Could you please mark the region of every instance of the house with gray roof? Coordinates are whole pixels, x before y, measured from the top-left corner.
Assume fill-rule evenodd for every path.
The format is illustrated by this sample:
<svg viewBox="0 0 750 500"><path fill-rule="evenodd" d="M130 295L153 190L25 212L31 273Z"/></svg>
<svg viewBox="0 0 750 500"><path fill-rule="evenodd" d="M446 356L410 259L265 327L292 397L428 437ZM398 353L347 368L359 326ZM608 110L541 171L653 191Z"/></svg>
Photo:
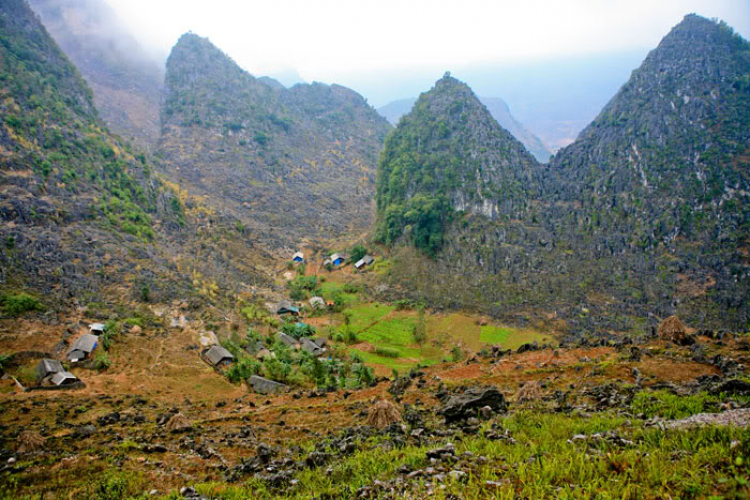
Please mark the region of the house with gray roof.
<svg viewBox="0 0 750 500"><path fill-rule="evenodd" d="M308 338L301 338L300 343L302 349L315 356L319 356L323 354L326 350L318 345L312 340Z"/></svg>
<svg viewBox="0 0 750 500"><path fill-rule="evenodd" d="M257 392L263 394L267 394L276 393L286 389L286 385L255 375L252 375L248 380L248 384Z"/></svg>
<svg viewBox="0 0 750 500"><path fill-rule="evenodd" d="M234 356L226 349L222 346L218 345L215 345L205 350L203 354L205 358L211 365L216 366L228 365L234 360Z"/></svg>
<svg viewBox="0 0 750 500"><path fill-rule="evenodd" d="M290 347L294 349L298 349L300 342L296 339L282 332L277 332L277 339L281 342Z"/></svg>
<svg viewBox="0 0 750 500"><path fill-rule="evenodd" d="M309 303L312 308L315 309L324 309L326 306L325 300L322 297L316 296L309 299Z"/></svg>
<svg viewBox="0 0 750 500"><path fill-rule="evenodd" d="M85 360L94 350L98 344L98 337L91 334L84 334L79 337L68 352L67 351L66 358L73 363Z"/></svg>
<svg viewBox="0 0 750 500"><path fill-rule="evenodd" d="M62 372L55 373L52 377L51 381L55 386L59 386L70 385L78 382L77 377L71 373L66 371L60 371Z"/></svg>
<svg viewBox="0 0 750 500"><path fill-rule="evenodd" d="M105 329L105 325L101 323L93 323L89 325L89 333L96 335L101 335L104 333Z"/></svg>
<svg viewBox="0 0 750 500"><path fill-rule="evenodd" d="M53 375L57 373L65 371L60 361L47 358L40 361L36 368L36 377L37 383L41 384L44 380Z"/></svg>
<svg viewBox="0 0 750 500"><path fill-rule="evenodd" d="M355 268L358 270L370 265L374 262L374 257L373 257L369 255L365 255L364 257L355 263Z"/></svg>
<svg viewBox="0 0 750 500"><path fill-rule="evenodd" d="M298 315L300 311L298 307L294 306L290 301L286 300L281 300L278 304L276 308L276 314L281 315L289 314Z"/></svg>

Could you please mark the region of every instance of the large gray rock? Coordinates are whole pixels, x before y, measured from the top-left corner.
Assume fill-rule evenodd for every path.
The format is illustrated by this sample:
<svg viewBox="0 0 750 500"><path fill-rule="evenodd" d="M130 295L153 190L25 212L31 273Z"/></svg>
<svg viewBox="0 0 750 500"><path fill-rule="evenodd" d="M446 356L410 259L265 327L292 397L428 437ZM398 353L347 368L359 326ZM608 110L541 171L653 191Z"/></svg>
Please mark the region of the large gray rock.
<svg viewBox="0 0 750 500"><path fill-rule="evenodd" d="M507 408L507 404L502 393L496 387L474 387L467 390L462 394L452 395L438 413L443 415L447 422L457 421L471 417L476 416L478 410L486 406L497 412L505 411Z"/></svg>

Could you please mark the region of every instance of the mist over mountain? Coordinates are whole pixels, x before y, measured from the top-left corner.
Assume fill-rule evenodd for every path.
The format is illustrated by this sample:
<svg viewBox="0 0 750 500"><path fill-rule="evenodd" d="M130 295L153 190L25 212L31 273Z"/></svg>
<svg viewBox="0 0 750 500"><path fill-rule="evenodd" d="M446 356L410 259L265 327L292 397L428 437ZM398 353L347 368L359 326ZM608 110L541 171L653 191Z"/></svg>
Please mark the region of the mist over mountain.
<svg viewBox="0 0 750 500"><path fill-rule="evenodd" d="M94 101L102 117L112 130L126 138L133 139L140 147L149 148L155 144L159 128L159 105L164 73L163 64L154 59L129 32L117 15L106 3L99 0L31 0L30 4L40 16L47 29L66 54L81 72L94 92Z"/></svg>
<svg viewBox="0 0 750 500"><path fill-rule="evenodd" d="M434 83L401 95L420 95L382 108L395 128L357 92L341 84L303 83L295 72L255 77L208 39L188 30L173 45L165 68L154 64L104 3L89 0L33 0L42 18L23 0L1 0L0 16L0 495L3 499L404 498L658 498L750 498L750 301L750 44L724 22L686 15L594 111L612 77L549 64L534 81L489 75L481 95L500 95L498 81L516 90L561 148L554 157L500 98L479 98L470 85L446 73ZM377 64L356 40L360 30L374 29L372 43L395 47L394 60L412 48L400 36L450 49L476 34L496 38L497 15L478 19L472 5L420 7L405 32L363 24L359 2L328 10L323 2L285 4L286 16L266 16L277 4L232 2L229 21L224 4L131 0L123 5L169 32L191 8L222 28L237 23L247 39L292 25L300 34L291 49L321 63L345 42L360 62ZM583 0L532 7L517 28L547 43L540 20L576 41L576 7L589 17L663 9ZM411 3L382 2L369 15L407 22ZM412 35L443 23L456 31L441 39ZM347 20L326 33L323 25L340 10ZM308 49L321 40L330 40L331 53ZM289 39L275 33L262 43L285 45ZM586 113L596 116L578 133ZM384 96L392 82L381 74Z"/></svg>

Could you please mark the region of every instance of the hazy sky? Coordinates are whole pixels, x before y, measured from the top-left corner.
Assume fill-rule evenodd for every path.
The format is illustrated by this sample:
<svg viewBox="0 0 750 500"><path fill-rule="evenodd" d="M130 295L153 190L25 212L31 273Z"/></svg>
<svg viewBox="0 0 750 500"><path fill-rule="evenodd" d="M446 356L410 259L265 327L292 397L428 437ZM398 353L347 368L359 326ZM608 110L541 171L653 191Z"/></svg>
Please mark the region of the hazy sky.
<svg viewBox="0 0 750 500"><path fill-rule="evenodd" d="M536 0L493 1L387 0L369 1L347 0L157 0L106 0L117 12L141 42L163 58L181 34L190 30L211 40L247 70L256 75L280 73L294 69L307 81L336 81L351 75L386 70L409 70L432 67L449 69L456 66L566 56L653 47L688 12L724 19L747 39L750 32L750 1L746 0Z"/></svg>

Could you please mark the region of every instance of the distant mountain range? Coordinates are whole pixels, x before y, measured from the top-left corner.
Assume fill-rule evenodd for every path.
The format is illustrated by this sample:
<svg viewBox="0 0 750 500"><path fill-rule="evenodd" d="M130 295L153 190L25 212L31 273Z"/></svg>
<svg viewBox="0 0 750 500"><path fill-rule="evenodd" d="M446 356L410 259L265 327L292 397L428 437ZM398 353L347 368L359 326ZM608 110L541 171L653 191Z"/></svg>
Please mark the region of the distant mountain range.
<svg viewBox="0 0 750 500"><path fill-rule="evenodd" d="M537 160L544 163L548 161L552 153L542 142L539 138L525 128L511 113L508 105L503 99L495 97L479 97L480 102L485 105L494 119L520 141ZM396 100L376 110L384 117L392 124L396 125L401 117L410 111L417 99L413 98Z"/></svg>

